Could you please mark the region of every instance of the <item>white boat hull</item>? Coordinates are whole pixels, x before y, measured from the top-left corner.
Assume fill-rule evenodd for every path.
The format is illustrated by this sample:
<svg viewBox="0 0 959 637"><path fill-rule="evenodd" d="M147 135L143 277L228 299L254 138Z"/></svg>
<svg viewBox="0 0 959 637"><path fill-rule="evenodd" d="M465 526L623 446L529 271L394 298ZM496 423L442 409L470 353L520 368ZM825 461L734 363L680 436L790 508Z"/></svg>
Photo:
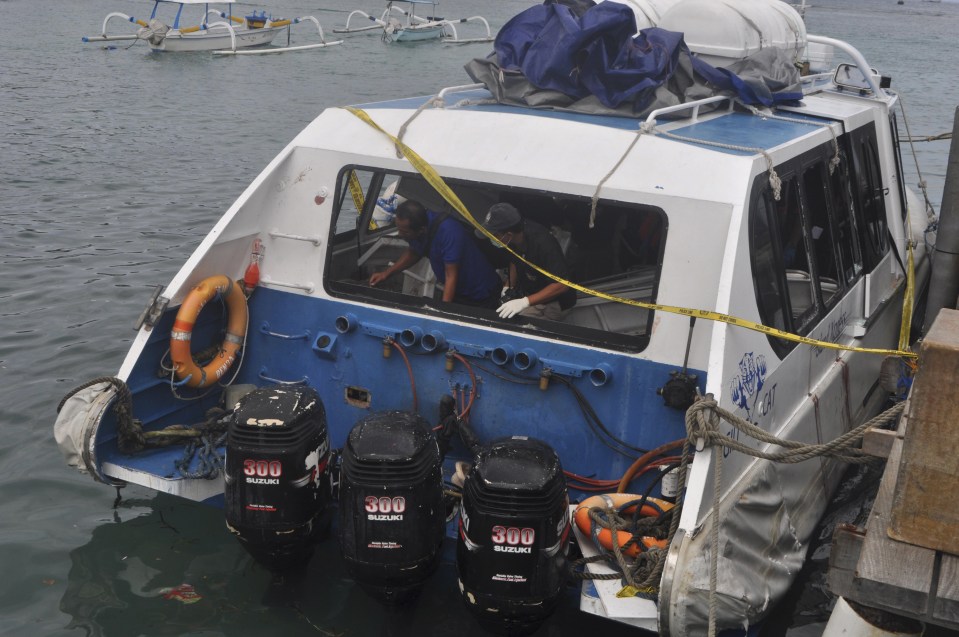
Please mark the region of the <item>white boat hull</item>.
<svg viewBox="0 0 959 637"><path fill-rule="evenodd" d="M431 25L427 26L418 26L404 27L396 30L391 36L394 42L402 42L421 41L438 39L443 35L444 29L442 25Z"/></svg>
<svg viewBox="0 0 959 637"><path fill-rule="evenodd" d="M230 33L224 29L211 29L204 32L168 35L158 44L151 44L151 49L155 51L176 52L190 52L229 49L233 46ZM288 30L289 26L281 27L266 27L258 29L237 29L235 39L237 49L269 45L280 32Z"/></svg>

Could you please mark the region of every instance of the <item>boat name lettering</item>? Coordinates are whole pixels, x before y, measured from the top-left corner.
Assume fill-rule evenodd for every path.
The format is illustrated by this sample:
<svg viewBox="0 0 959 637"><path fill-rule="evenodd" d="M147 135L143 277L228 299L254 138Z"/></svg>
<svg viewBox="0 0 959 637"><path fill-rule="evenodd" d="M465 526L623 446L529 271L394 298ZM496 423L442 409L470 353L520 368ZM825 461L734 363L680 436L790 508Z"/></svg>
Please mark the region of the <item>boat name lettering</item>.
<svg viewBox="0 0 959 637"><path fill-rule="evenodd" d="M817 336L816 340L821 341L834 342L838 342L849 323L849 315L847 311L843 310L839 316L834 320L830 321L826 329L825 333ZM815 345L813 347L816 358L824 351L823 346Z"/></svg>

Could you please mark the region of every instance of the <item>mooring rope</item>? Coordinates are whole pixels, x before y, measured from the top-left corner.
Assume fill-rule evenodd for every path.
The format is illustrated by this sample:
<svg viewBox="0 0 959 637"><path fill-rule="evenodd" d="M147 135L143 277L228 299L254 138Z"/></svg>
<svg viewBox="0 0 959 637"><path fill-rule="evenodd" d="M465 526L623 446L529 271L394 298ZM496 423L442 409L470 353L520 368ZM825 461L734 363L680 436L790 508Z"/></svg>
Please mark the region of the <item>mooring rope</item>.
<svg viewBox="0 0 959 637"><path fill-rule="evenodd" d="M722 447L735 449L753 457L790 464L822 456L832 457L843 462L863 464L880 460L864 454L855 447L868 429L885 425L897 419L904 410L906 403L900 402L868 421L827 443L812 445L775 437L742 418L721 408L711 394L696 397L695 403L686 411L686 424L688 441L699 449L709 445L713 446L714 462L714 484L711 517L708 637L716 637L717 582L719 537L718 519L721 491ZM740 431L761 441L789 449L784 452L770 453L751 448L720 432L719 426L723 419Z"/></svg>
<svg viewBox="0 0 959 637"><path fill-rule="evenodd" d="M636 596L656 599L668 549L651 548L630 559L622 553L643 535L656 535L664 519L669 515L669 530L664 535L670 545L677 534L686 490L686 477L694 446L698 451L712 446L714 468L709 586L709 636L716 635L717 585L719 533L718 514L722 488L722 463L724 447L764 460L792 464L819 457L830 457L842 462L858 464L880 461L861 452L858 448L862 436L867 430L894 422L902 414L906 403L901 402L848 432L827 443L809 444L776 437L739 416L721 408L711 394L698 396L686 413L685 421L687 433L678 470L681 489L676 506L657 518L647 518L646 526L635 528L625 521L616 509L597 507L590 510L590 518L595 525L610 529L614 536L620 530L632 533L632 538L621 547L614 540L612 554L608 552L574 561L574 568L590 563L603 561L618 572L601 574L585 571L574 575L582 579L611 580L622 579ZM742 433L764 443L781 447L784 451L765 451L748 446L734 437L722 433L720 427L724 420Z"/></svg>

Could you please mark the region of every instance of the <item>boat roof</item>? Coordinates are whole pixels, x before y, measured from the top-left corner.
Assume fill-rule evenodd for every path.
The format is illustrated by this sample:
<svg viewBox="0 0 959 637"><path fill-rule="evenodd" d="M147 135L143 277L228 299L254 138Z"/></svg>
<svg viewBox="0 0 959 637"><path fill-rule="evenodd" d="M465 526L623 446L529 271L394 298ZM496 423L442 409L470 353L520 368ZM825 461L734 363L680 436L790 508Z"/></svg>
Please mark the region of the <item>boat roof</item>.
<svg viewBox="0 0 959 637"><path fill-rule="evenodd" d="M767 119L743 112L722 112L698 120L682 119L657 121L670 134L688 138L676 141L708 148L713 151L734 155L754 155L756 149L769 150L813 132L815 128L844 117L845 113L831 117L824 112L813 115L794 112L789 113L790 120ZM458 103L454 110L461 110L560 120L622 130L637 131L644 120L614 115L596 115L574 112L489 103L493 95L485 89L471 89L452 93L448 103ZM358 105L354 107L366 110L406 110L415 111L433 97L419 96Z"/></svg>
<svg viewBox="0 0 959 637"><path fill-rule="evenodd" d="M218 4L232 4L236 2L236 0L168 0L156 0L156 2L164 2L172 4L193 5Z"/></svg>

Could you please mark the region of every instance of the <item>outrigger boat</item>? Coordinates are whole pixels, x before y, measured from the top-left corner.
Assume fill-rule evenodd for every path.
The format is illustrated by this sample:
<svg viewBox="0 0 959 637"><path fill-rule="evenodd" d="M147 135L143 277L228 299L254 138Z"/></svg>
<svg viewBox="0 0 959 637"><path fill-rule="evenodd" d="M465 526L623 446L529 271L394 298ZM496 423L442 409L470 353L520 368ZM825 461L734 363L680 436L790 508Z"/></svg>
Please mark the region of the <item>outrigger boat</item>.
<svg viewBox="0 0 959 637"><path fill-rule="evenodd" d="M487 42L494 40L487 20L480 16L475 16L451 20L436 16L437 4L436 0L390 0L382 14L378 18L360 10L354 10L348 16L344 27L333 29L334 33L352 33L374 31L381 31L383 40L387 42L406 42L441 39L451 43L464 43ZM460 38L456 25L470 22L480 23L485 29L485 35L473 38ZM350 27L354 17L369 20L375 24L358 27ZM431 7L431 14L427 16L416 15L416 5L423 5ZM403 9L400 4L408 5L409 9Z"/></svg>
<svg viewBox="0 0 959 637"><path fill-rule="evenodd" d="M415 590L452 541L464 603L482 621L509 630L532 627L557 604L572 569L581 578L580 609L668 636L695 635L759 623L799 574L813 532L848 462L859 457L845 435L873 418L892 394L879 380L884 361L908 361L909 316L928 278L927 207L903 182L897 95L851 44L807 33L795 10L777 0L679 0L659 17L660 25L632 36L633 11L613 1L589 7L585 17L558 2L530 8L502 27L493 56L466 65L475 84L442 89L437 95L325 110L289 144L233 203L171 281L151 298L117 378L95 379L65 399L55 431L69 462L107 484L129 483L224 507L228 526L256 558L276 569L302 558L334 507L343 557L360 586L395 603ZM482 225L492 204L507 203L552 231L575 275L541 274L576 290L577 302L563 319L503 318L495 311L444 301L426 258L386 284L370 287L370 276L397 262L408 248L388 213L405 198L485 236L479 247L495 265L506 262ZM558 53L542 33L588 19L593 31L559 59L579 68L544 67L539 50ZM614 66L610 84L599 62L616 40L629 49L672 53ZM810 43L846 60L831 71L799 76ZM844 436L844 459L828 457L822 444ZM611 559L569 569L574 552ZM190 438L190 448L153 443Z"/></svg>
<svg viewBox="0 0 959 637"><path fill-rule="evenodd" d="M231 9L236 0L220 0L214 4L228 4L228 11L211 9L209 0L156 0L149 18L145 20L119 12L109 13L104 20L100 35L82 37L84 43L145 40L154 52L184 52L211 51L217 55L262 54L321 48L341 44L342 40L326 42L322 27L314 16L306 16L290 19L274 18L263 11L254 10L246 16L234 16ZM294 46L291 43L291 25L312 21L317 30L321 42ZM117 20L140 26L134 34L108 34L108 26ZM193 25L184 25L183 8L193 5L202 5L204 12ZM161 7L176 7L168 23L160 19ZM268 47L277 36L286 35L287 43L285 47ZM210 17L223 19L210 22Z"/></svg>

